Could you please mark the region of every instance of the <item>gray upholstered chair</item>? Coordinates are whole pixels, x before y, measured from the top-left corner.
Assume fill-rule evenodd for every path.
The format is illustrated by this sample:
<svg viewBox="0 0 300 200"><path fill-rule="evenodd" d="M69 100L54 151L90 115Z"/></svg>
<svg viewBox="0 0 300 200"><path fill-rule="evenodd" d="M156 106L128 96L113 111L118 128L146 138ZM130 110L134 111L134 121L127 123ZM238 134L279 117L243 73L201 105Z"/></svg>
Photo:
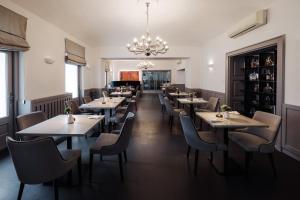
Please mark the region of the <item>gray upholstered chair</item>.
<svg viewBox="0 0 300 200"><path fill-rule="evenodd" d="M45 114L41 111L35 111L37 112L33 112L26 114L17 116L17 118L16 118L18 130L22 130L47 120L47 118ZM67 137L61 137L57 136L52 138L54 139L54 140L57 145L65 141L66 141ZM35 136L22 136L22 139L25 140L29 140L39 138Z"/></svg>
<svg viewBox="0 0 300 200"><path fill-rule="evenodd" d="M253 153L258 153L267 154L271 163L274 176L276 177L277 175L276 169L274 163L273 157L272 155L275 150L275 145L281 123L281 117L273 114L260 111L256 111L252 119L265 123L269 126L265 128L251 127L235 131L229 132L229 139L235 143L239 146L246 152L245 161L246 173L248 173L249 165L251 158Z"/></svg>
<svg viewBox="0 0 300 200"><path fill-rule="evenodd" d="M215 97L210 97L208 101L208 102L204 108L195 108L195 112L216 112L218 107L219 102L219 98Z"/></svg>
<svg viewBox="0 0 300 200"><path fill-rule="evenodd" d="M141 93L139 89L136 93L136 95L132 96L131 100L128 102L130 102L134 103L135 107L135 111L137 111L138 106L138 102L140 98Z"/></svg>
<svg viewBox="0 0 300 200"><path fill-rule="evenodd" d="M161 106L161 111L164 112L165 112L165 106L164 97L162 93L159 93L158 95Z"/></svg>
<svg viewBox="0 0 300 200"><path fill-rule="evenodd" d="M213 132L205 131L198 132L191 118L183 113L179 113L181 114L179 115L184 135L186 142L188 146L187 156L189 159L189 155L191 148L195 149L195 156L194 171L194 175L197 175L198 156L198 152L201 151L206 152L210 152L211 158L211 164L213 164L213 152L220 151L227 151L227 147L222 141L218 139L217 135Z"/></svg>
<svg viewBox="0 0 300 200"><path fill-rule="evenodd" d="M52 138L42 138L34 140L26 141L17 141L7 136L6 140L9 151L11 155L12 159L18 178L20 181L20 186L18 195L18 199L20 200L22 196L23 191L25 184L40 184L46 182L53 182L54 184L55 199L58 199L58 190L56 180L64 175L68 172L72 170L76 164L78 165L79 179L80 184L81 182L81 150L66 150L59 152Z"/></svg>
<svg viewBox="0 0 300 200"><path fill-rule="evenodd" d="M169 98L165 97L164 99L166 110L169 116L169 125L171 129L172 129L174 121L174 117L179 118L180 111L181 112L186 112L182 109L178 109L173 107L170 102Z"/></svg>
<svg viewBox="0 0 300 200"><path fill-rule="evenodd" d="M92 101L92 100L91 96L84 96L83 99L83 103L86 104Z"/></svg>
<svg viewBox="0 0 300 200"><path fill-rule="evenodd" d="M116 124L121 123L123 123L124 122L126 118L128 113L130 112L134 112L134 103L132 102L130 102L127 107L125 112L116 112L114 116L109 118L108 121L110 123Z"/></svg>
<svg viewBox="0 0 300 200"><path fill-rule="evenodd" d="M89 180L91 181L92 176L93 162L93 158L94 154L100 154L102 158L102 156L118 155L120 171L121 179L122 181L124 178L123 173L122 154L124 154L124 158L126 163L127 161L127 157L126 150L129 144L131 133L132 135L132 130L135 116L133 112L129 112L121 129L120 134L106 133L101 133L97 140L95 144L90 147L90 153L89 174Z"/></svg>
<svg viewBox="0 0 300 200"><path fill-rule="evenodd" d="M93 113L92 113L87 110L85 111L79 108L78 103L76 100L69 100L64 103L66 103L66 107L67 105L71 110L71 112L70 113L75 115L78 114L95 114Z"/></svg>

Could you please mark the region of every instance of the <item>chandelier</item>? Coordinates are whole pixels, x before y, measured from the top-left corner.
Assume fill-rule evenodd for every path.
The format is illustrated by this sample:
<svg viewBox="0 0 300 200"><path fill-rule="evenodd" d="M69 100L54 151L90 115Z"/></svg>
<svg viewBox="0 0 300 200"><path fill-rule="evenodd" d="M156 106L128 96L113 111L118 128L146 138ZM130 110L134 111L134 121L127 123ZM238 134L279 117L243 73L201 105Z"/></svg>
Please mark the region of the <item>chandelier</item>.
<svg viewBox="0 0 300 200"><path fill-rule="evenodd" d="M155 67L154 66L154 64L152 62L148 61L144 61L140 62L137 66L139 69L143 69L147 70L147 69Z"/></svg>
<svg viewBox="0 0 300 200"><path fill-rule="evenodd" d="M159 54L163 54L167 52L169 49L169 47L166 41L163 40L159 37L158 36L154 39L150 37L149 20L149 10L150 2L146 2L146 6L147 8L146 12L147 18L147 24L146 35L141 36L141 38L140 39L136 38L133 39L133 43L131 44L128 43L127 46L128 50L136 55L144 53L147 56L153 55L155 56Z"/></svg>

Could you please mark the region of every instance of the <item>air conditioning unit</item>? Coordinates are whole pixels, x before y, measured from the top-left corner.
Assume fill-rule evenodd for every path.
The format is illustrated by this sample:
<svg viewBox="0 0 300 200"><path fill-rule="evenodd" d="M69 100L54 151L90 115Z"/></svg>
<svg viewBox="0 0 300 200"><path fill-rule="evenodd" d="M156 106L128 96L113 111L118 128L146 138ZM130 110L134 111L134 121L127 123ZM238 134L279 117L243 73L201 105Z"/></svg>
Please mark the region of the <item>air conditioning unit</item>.
<svg viewBox="0 0 300 200"><path fill-rule="evenodd" d="M268 10L259 10L253 15L245 19L239 26L239 28L231 32L228 36L231 38L235 38L240 36L251 31L260 27L266 24L267 24L267 18Z"/></svg>

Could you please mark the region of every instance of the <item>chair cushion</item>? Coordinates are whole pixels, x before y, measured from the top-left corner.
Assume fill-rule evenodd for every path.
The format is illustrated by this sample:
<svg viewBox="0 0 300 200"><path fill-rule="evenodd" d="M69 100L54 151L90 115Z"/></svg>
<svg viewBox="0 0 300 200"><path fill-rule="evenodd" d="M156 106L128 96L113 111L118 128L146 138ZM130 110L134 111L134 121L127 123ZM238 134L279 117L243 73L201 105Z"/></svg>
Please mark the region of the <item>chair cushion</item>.
<svg viewBox="0 0 300 200"><path fill-rule="evenodd" d="M184 109L180 109L174 108L173 110L174 112L172 113L176 116L180 116L179 115L182 111L184 115L187 115Z"/></svg>
<svg viewBox="0 0 300 200"><path fill-rule="evenodd" d="M81 150L60 150L61 155L64 160L68 161L72 160L76 160L81 157Z"/></svg>
<svg viewBox="0 0 300 200"><path fill-rule="evenodd" d="M229 132L229 136L230 140L231 140L242 148L246 151L251 152L261 152L260 147L262 145L267 145L269 142L265 139L261 137L245 132ZM265 152L263 153L267 153L269 152Z"/></svg>
<svg viewBox="0 0 300 200"><path fill-rule="evenodd" d="M217 150L221 151L225 151L227 150L227 146L224 144L222 140L217 137L216 133L209 131L199 131L198 134L200 138L204 141L208 143L216 144L217 146Z"/></svg>
<svg viewBox="0 0 300 200"><path fill-rule="evenodd" d="M101 150L104 146L105 147L116 144L116 142L117 142L119 138L119 134L103 133L101 133L101 134L97 139L94 145L91 146L90 150L95 153L96 152L101 152Z"/></svg>

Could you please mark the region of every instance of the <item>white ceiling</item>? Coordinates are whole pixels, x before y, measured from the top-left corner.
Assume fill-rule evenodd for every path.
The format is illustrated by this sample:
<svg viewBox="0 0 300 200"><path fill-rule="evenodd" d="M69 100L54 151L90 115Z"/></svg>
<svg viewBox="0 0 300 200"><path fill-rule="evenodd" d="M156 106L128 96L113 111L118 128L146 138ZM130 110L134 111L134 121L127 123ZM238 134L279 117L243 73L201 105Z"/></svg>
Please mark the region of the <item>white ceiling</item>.
<svg viewBox="0 0 300 200"><path fill-rule="evenodd" d="M139 37L144 34L146 17L144 0L11 0L34 13L93 46L124 46L135 37ZM207 40L225 32L228 28L254 12L258 9L270 4L273 0L157 0L153 0L150 9L150 29L154 37L158 35L169 42L170 46L196 46Z"/></svg>

